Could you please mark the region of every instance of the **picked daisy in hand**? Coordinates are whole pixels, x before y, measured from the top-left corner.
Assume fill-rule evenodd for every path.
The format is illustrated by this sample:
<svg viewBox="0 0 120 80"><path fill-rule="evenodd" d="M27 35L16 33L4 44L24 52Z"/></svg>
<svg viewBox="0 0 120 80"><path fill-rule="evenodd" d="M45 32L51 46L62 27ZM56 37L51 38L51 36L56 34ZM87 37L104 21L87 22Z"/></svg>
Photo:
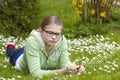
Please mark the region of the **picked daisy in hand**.
<svg viewBox="0 0 120 80"><path fill-rule="evenodd" d="M83 73L85 72L85 70L84 66L80 65L76 65L75 63L69 63L66 65L66 69L71 70L78 71L76 72L80 73L78 72Z"/></svg>

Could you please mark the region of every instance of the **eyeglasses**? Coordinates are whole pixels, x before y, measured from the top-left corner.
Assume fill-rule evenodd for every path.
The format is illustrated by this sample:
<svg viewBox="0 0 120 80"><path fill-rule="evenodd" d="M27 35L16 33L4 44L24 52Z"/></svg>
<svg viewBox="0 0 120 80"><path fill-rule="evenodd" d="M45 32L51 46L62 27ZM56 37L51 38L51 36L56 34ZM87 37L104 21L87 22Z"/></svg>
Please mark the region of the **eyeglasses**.
<svg viewBox="0 0 120 80"><path fill-rule="evenodd" d="M55 35L56 39L57 38L61 37L62 34L61 33L57 33L50 31L48 31L44 29L41 29L46 32L47 36L51 37Z"/></svg>

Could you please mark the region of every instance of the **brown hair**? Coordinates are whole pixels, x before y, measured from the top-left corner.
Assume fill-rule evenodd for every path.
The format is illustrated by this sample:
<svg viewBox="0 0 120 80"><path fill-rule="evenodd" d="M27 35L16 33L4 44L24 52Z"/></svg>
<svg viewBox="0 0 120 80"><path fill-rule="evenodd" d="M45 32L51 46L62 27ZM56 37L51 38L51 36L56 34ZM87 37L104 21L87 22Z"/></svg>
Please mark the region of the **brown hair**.
<svg viewBox="0 0 120 80"><path fill-rule="evenodd" d="M47 16L49 17L45 17L41 23L41 29L44 29L46 25L55 24L62 26L63 26L62 20L57 16Z"/></svg>

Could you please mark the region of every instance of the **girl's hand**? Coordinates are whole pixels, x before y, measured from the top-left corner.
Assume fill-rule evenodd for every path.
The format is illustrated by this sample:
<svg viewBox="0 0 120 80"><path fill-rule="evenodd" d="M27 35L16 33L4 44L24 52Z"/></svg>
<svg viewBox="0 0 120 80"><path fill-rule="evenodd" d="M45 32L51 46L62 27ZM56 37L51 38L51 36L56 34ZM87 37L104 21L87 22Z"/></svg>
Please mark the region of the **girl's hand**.
<svg viewBox="0 0 120 80"><path fill-rule="evenodd" d="M61 74L72 75L78 73L77 69L71 69L67 68L64 68L60 69L54 70L57 74Z"/></svg>
<svg viewBox="0 0 120 80"><path fill-rule="evenodd" d="M77 69L72 69L66 68L66 74L69 75L77 74L78 73Z"/></svg>
<svg viewBox="0 0 120 80"><path fill-rule="evenodd" d="M66 73L69 74L84 73L85 71L85 70L84 66L80 65L76 65L75 63L68 63L66 66Z"/></svg>
<svg viewBox="0 0 120 80"><path fill-rule="evenodd" d="M78 66L77 66L74 68L69 68L67 67L60 69L54 71L58 74L62 74L71 75L79 73L84 73L85 71L85 70L84 66L80 65Z"/></svg>
<svg viewBox="0 0 120 80"><path fill-rule="evenodd" d="M85 70L84 66L80 65L81 66L77 66L77 71L81 73L84 73L85 71Z"/></svg>

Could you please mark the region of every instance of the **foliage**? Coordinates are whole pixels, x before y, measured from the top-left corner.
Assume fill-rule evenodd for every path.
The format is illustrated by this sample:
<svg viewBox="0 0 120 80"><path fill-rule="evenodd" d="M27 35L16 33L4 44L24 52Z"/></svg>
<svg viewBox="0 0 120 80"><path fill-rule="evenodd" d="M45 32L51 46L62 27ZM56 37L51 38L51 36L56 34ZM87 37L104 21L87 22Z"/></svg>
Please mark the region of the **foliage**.
<svg viewBox="0 0 120 80"><path fill-rule="evenodd" d="M110 14L111 16L110 11L113 4L114 0L72 0L72 4L76 6L74 10L75 12L75 13L79 14L82 19L82 21L84 24L91 23L93 22L93 19L95 23L100 24L100 23L104 23L109 20Z"/></svg>
<svg viewBox="0 0 120 80"><path fill-rule="evenodd" d="M0 9L0 28L1 26L0 32L3 33L4 33L16 36L19 35L23 34L24 37L25 33L25 32L29 32L34 28L38 27L39 25L38 26L39 20L40 8L38 4L39 4L40 1L38 0L33 0L29 1L25 0L1 0Z"/></svg>
<svg viewBox="0 0 120 80"><path fill-rule="evenodd" d="M82 23L83 18L79 16L80 15L74 13L73 8L73 7L77 7L71 4L72 0L60 0L62 1L56 0L32 0L28 2L28 0L0 0L0 29L0 33L7 35L7 36L12 35L18 36L22 35L23 37L28 35L32 29L38 28L40 25L41 20L45 17L49 15L59 15L62 20L64 24L64 35L68 38L77 38L80 36L87 36L97 34L105 34L109 33L113 29L119 30L120 28L120 23L119 14L120 12L119 5L115 6L117 5L112 6L110 10L111 14L109 19L105 22L107 23L102 24L102 18L100 18L100 22L101 24L96 25L96 19L93 18L97 17L94 15L94 17L89 14L88 18L87 15L87 13L85 14L87 19L89 19L85 21L89 22L88 24L84 25L83 21ZM95 13L93 9L91 9L91 14ZM86 3L81 3L82 4L78 6L80 7L82 6ZM90 6L90 3L88 3L85 5L89 5ZM88 10L86 7L84 10ZM88 12L90 13L90 9ZM83 0L85 1L87 0ZM93 1L95 0L91 0ZM80 11L79 13L81 13Z"/></svg>
<svg viewBox="0 0 120 80"><path fill-rule="evenodd" d="M111 28L108 24L104 24L103 26L103 24L99 25L91 24L83 25L85 24L77 24L79 25L75 25L72 29L67 29L70 30L65 32L66 36L67 37L72 39L73 38L79 38L81 36L86 37L90 35L94 35L98 34L105 35L110 33ZM72 34L69 33L70 31L71 33ZM68 31L68 35L67 33Z"/></svg>
<svg viewBox="0 0 120 80"><path fill-rule="evenodd" d="M120 5L118 6L114 6L112 9L112 11L110 21L110 25L109 26L113 28L111 29L115 29L119 30L120 28L120 15L119 17L120 11Z"/></svg>

